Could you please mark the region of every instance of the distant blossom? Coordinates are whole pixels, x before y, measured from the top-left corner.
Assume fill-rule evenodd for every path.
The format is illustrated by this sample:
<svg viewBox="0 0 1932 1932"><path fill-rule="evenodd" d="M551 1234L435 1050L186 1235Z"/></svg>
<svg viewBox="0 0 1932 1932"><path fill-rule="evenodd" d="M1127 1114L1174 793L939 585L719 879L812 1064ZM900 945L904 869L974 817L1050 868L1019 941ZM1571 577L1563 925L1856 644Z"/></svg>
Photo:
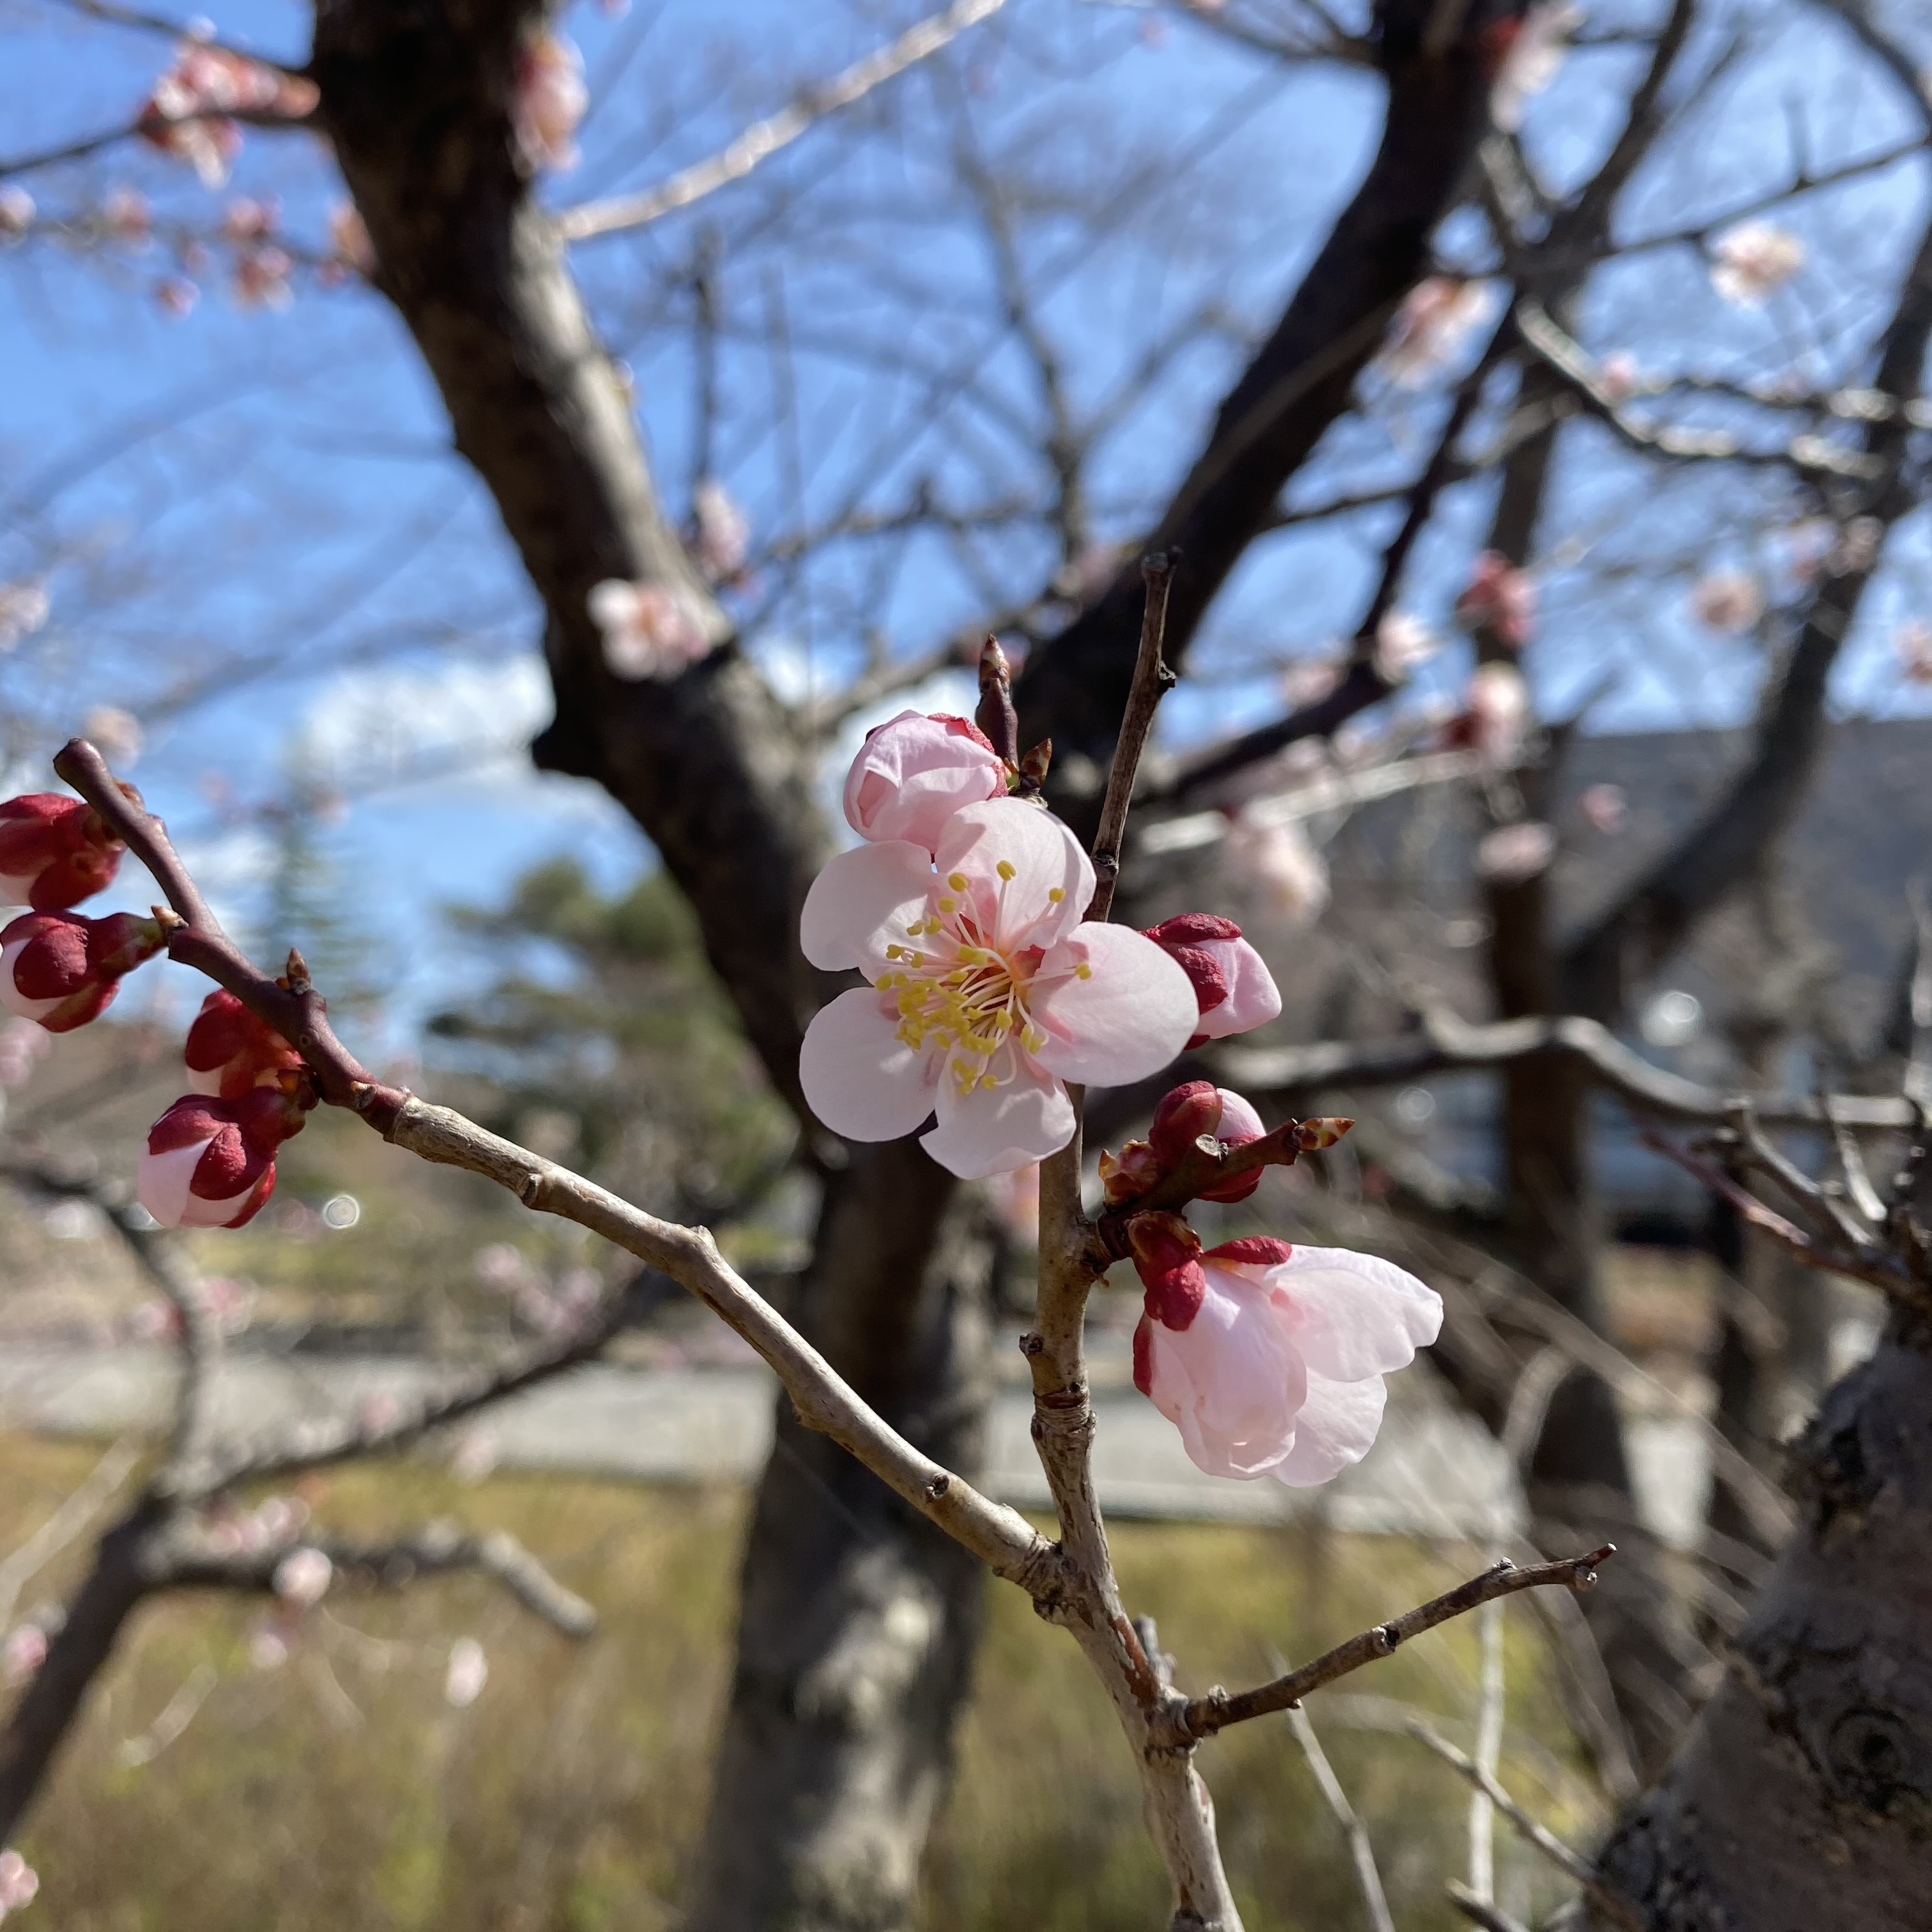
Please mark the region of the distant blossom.
<svg viewBox="0 0 1932 1932"><path fill-rule="evenodd" d="M1450 726L1450 740L1463 743L1498 768L1511 768L1522 761L1531 718L1530 696L1526 682L1514 664L1497 662L1479 664L1472 675L1462 715Z"/></svg>
<svg viewBox="0 0 1932 1932"><path fill-rule="evenodd" d="M30 230L35 218L36 206L31 193L15 184L0 188L0 238L16 238Z"/></svg>
<svg viewBox="0 0 1932 1932"><path fill-rule="evenodd" d="M1691 608L1698 620L1708 628L1722 632L1740 634L1751 630L1763 613L1764 596L1756 578L1747 573L1727 571L1710 573L1698 580L1691 590Z"/></svg>
<svg viewBox="0 0 1932 1932"><path fill-rule="evenodd" d="M1441 648L1441 639L1430 628L1410 613L1395 609L1383 616L1377 628L1373 665L1379 679L1386 685L1399 686L1406 682L1414 670L1434 657Z"/></svg>
<svg viewBox="0 0 1932 1932"><path fill-rule="evenodd" d="M1556 833L1548 824L1526 820L1496 828L1480 841L1474 858L1478 874L1492 884L1506 886L1523 883L1547 870L1557 850Z"/></svg>
<svg viewBox="0 0 1932 1932"><path fill-rule="evenodd" d="M10 650L45 626L50 614L51 602L44 586L35 581L0 583L0 654Z"/></svg>
<svg viewBox="0 0 1932 1932"><path fill-rule="evenodd" d="M1288 664L1280 679L1282 701L1292 710L1299 710L1316 704L1330 695L1340 681L1344 668L1341 661L1334 658L1300 659Z"/></svg>
<svg viewBox="0 0 1932 1932"><path fill-rule="evenodd" d="M365 277L373 273L376 263L373 244L362 215L352 202L340 200L332 205L328 219L328 232L332 249L336 259Z"/></svg>
<svg viewBox="0 0 1932 1932"><path fill-rule="evenodd" d="M1223 845L1224 863L1257 894L1262 903L1278 919L1294 927L1312 925L1318 919L1329 902L1330 888L1328 865L1298 822L1265 822L1245 810L1231 824Z"/></svg>
<svg viewBox="0 0 1932 1932"><path fill-rule="evenodd" d="M1490 291L1484 283L1458 277L1434 275L1415 285L1399 308L1388 338L1377 357L1377 365L1389 380L1401 388L1419 388L1430 380L1455 358L1472 333L1488 318L1493 305Z"/></svg>
<svg viewBox="0 0 1932 1932"><path fill-rule="evenodd" d="M1910 620L1900 625L1892 634L1892 646L1902 675L1910 682L1932 685L1932 626L1921 620Z"/></svg>
<svg viewBox="0 0 1932 1932"><path fill-rule="evenodd" d="M112 238L129 244L141 244L149 239L152 228L152 214L146 197L136 190L123 186L110 191L101 205L101 227Z"/></svg>
<svg viewBox="0 0 1932 1932"><path fill-rule="evenodd" d="M467 1636L458 1638L451 1646L446 1670L444 1690L445 1701L453 1708L464 1708L474 1704L487 1684L489 1672L488 1658L482 1645L475 1638Z"/></svg>
<svg viewBox="0 0 1932 1932"><path fill-rule="evenodd" d="M694 594L681 584L661 585L608 580L594 586L587 599L589 614L602 634L604 664L616 676L633 680L663 680L673 676L708 654L713 644L705 613Z"/></svg>
<svg viewBox="0 0 1932 1932"><path fill-rule="evenodd" d="M724 486L712 478L704 478L694 486L692 500L693 557L709 580L715 584L725 583L740 574L744 567L749 545L750 527L748 519Z"/></svg>
<svg viewBox="0 0 1932 1932"><path fill-rule="evenodd" d="M1504 648L1519 650L1532 639L1536 620L1536 594L1534 578L1497 551L1485 550L1474 560L1468 580L1455 602L1456 620L1472 631L1488 631Z"/></svg>
<svg viewBox="0 0 1932 1932"><path fill-rule="evenodd" d="M1520 128L1528 98L1544 91L1553 80L1568 52L1568 38L1582 20L1582 10L1574 6L1546 1L1530 8L1510 41L1491 92L1490 109L1495 126L1507 133Z"/></svg>
<svg viewBox="0 0 1932 1932"><path fill-rule="evenodd" d="M48 1653L47 1635L38 1624L31 1622L20 1624L8 1634L0 1648L0 1684L9 1690L17 1690L26 1684L38 1672Z"/></svg>
<svg viewBox="0 0 1932 1932"><path fill-rule="evenodd" d="M1628 816L1628 802L1622 788L1612 783L1599 783L1586 788L1578 796L1578 807L1586 821L1596 830L1606 835L1614 835L1623 830Z"/></svg>
<svg viewBox="0 0 1932 1932"><path fill-rule="evenodd" d="M568 38L542 30L526 43L518 59L512 106L513 126L520 148L532 170L566 171L575 166L580 158L574 136L589 103L581 55Z"/></svg>
<svg viewBox="0 0 1932 1932"><path fill-rule="evenodd" d="M37 1875L18 1852L10 1848L0 1852L0 1918L4 1918L8 1913L21 1910L34 1901L40 1887Z"/></svg>
<svg viewBox="0 0 1932 1932"><path fill-rule="evenodd" d="M141 725L131 713L120 707L105 704L92 706L82 718L82 734L92 742L110 764L118 768L128 768L138 761L144 741Z"/></svg>
<svg viewBox="0 0 1932 1932"><path fill-rule="evenodd" d="M266 244L250 247L237 257L230 286L238 306L284 310L292 304L295 295L289 278L293 266L292 258L280 248Z"/></svg>
<svg viewBox="0 0 1932 1932"><path fill-rule="evenodd" d="M1750 221L1730 230L1714 243L1710 274L1712 286L1722 298L1739 306L1754 308L1803 268L1806 258L1805 246L1796 234L1768 221Z"/></svg>
<svg viewBox="0 0 1932 1932"><path fill-rule="evenodd" d="M333 1565L325 1552L305 1545L291 1551L277 1564L272 1580L274 1593L286 1603L302 1609L314 1606L326 1594L333 1579Z"/></svg>
<svg viewBox="0 0 1932 1932"><path fill-rule="evenodd" d="M194 282L180 276L163 277L154 284L153 292L155 301L165 314L178 319L191 313L199 301L200 291Z"/></svg>

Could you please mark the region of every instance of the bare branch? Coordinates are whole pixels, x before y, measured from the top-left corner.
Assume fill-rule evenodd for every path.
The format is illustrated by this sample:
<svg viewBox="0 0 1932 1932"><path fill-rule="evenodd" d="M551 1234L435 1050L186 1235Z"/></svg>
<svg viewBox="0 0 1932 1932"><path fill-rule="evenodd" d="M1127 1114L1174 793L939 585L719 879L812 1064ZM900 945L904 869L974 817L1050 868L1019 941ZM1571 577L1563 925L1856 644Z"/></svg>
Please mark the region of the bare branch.
<svg viewBox="0 0 1932 1932"><path fill-rule="evenodd" d="M750 174L770 156L800 138L820 121L851 104L947 45L958 35L1000 10L1006 0L955 0L954 4L918 23L888 44L830 79L804 90L792 105L750 126L719 153L685 169L652 189L580 205L559 215L556 226L565 240L575 242L646 225Z"/></svg>
<svg viewBox="0 0 1932 1932"><path fill-rule="evenodd" d="M1348 1846L1372 1932L1396 1932L1367 1832L1332 1768L1306 1712L1298 1705L1290 1708L1288 1715L1296 1738L1326 1802L1341 1828Z"/></svg>
<svg viewBox="0 0 1932 1932"><path fill-rule="evenodd" d="M1598 1568L1616 1552L1607 1544L1577 1557L1520 1568L1505 1559L1451 1590L1390 1620L1358 1634L1322 1656L1255 1689L1233 1695L1219 1688L1172 1712L1178 1742L1205 1738L1232 1724L1289 1708L1309 1693L1393 1653L1402 1642L1500 1598L1527 1589L1559 1585L1579 1593L1594 1586Z"/></svg>
<svg viewBox="0 0 1932 1932"><path fill-rule="evenodd" d="M1120 852L1134 784L1158 702L1178 680L1162 656L1166 609L1177 559L1168 554L1156 554L1142 560L1146 599L1138 658L1127 706L1122 721L1092 854L1096 878L1096 888L1086 917L1099 922L1107 920L1118 877Z"/></svg>
<svg viewBox="0 0 1932 1932"><path fill-rule="evenodd" d="M1451 1902L1464 1918L1488 1932L1528 1932L1528 1928L1460 1882L1451 1880L1445 1888Z"/></svg>

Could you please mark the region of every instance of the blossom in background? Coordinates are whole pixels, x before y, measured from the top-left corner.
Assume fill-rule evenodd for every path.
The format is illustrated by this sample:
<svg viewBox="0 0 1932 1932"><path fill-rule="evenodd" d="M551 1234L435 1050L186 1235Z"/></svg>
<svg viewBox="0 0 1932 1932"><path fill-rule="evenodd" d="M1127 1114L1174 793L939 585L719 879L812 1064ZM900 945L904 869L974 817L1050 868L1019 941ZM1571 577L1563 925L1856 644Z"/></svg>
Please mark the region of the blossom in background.
<svg viewBox="0 0 1932 1932"><path fill-rule="evenodd" d="M193 282L178 275L163 278L155 284L152 292L157 304L168 315L178 318L190 314L198 302L200 291Z"/></svg>
<svg viewBox="0 0 1932 1932"><path fill-rule="evenodd" d="M1280 1016L1282 1004L1280 992L1262 956L1244 938L1237 922L1217 915L1196 913L1177 916L1145 930L1145 936L1167 952L1186 972L1196 993L1198 1009L1196 1031L1187 1045L1232 1036L1267 1023Z"/></svg>
<svg viewBox="0 0 1932 1932"><path fill-rule="evenodd" d="M45 1030L26 1018L13 1018L0 1024L0 1093L24 1086L32 1076L32 1070L51 1042Z"/></svg>
<svg viewBox="0 0 1932 1932"><path fill-rule="evenodd" d="M1645 379L1635 356L1627 350L1613 350L1599 358L1595 371L1598 387L1609 400L1616 404L1627 400L1645 385Z"/></svg>
<svg viewBox="0 0 1932 1932"><path fill-rule="evenodd" d="M276 232L280 220L279 203L272 199L266 200L250 196L238 196L230 201L223 212L221 234L231 242L245 244L263 242Z"/></svg>
<svg viewBox="0 0 1932 1932"><path fill-rule="evenodd" d="M1892 634L1892 646L1901 674L1910 682L1932 685L1932 626L1922 620L1912 620L1900 624Z"/></svg>
<svg viewBox="0 0 1932 1932"><path fill-rule="evenodd" d="M709 477L700 479L694 488L692 500L693 556L699 567L712 584L723 584L736 577L743 569L749 545L750 524L745 514L722 484Z"/></svg>
<svg viewBox="0 0 1932 1932"><path fill-rule="evenodd" d="M1546 871L1556 855L1557 840L1552 827L1539 821L1526 820L1498 827L1486 836L1477 846L1474 866L1478 875L1492 884L1505 886L1522 883Z"/></svg>
<svg viewBox="0 0 1932 1932"><path fill-rule="evenodd" d="M123 913L97 920L68 912L29 912L0 928L0 1006L54 1034L69 1031L97 1018L115 998L121 978L162 950L165 938L158 920Z"/></svg>
<svg viewBox="0 0 1932 1932"><path fill-rule="evenodd" d="M444 1700L452 1708L464 1708L474 1704L487 1684L489 1672L487 1655L482 1644L474 1637L465 1636L454 1640L449 1652L444 1685Z"/></svg>
<svg viewBox="0 0 1932 1932"><path fill-rule="evenodd" d="M1738 634L1752 629L1763 612L1764 602L1762 590L1754 577L1745 572L1726 571L1708 573L1692 586L1691 608L1697 620L1709 628Z"/></svg>
<svg viewBox="0 0 1932 1932"><path fill-rule="evenodd" d="M482 1482L495 1471L499 1456L499 1448L494 1435L485 1428L473 1427L463 1432L451 1454L450 1467L457 1480L468 1485Z"/></svg>
<svg viewBox="0 0 1932 1932"><path fill-rule="evenodd" d="M307 79L190 38L178 44L172 63L158 79L137 118L137 130L152 146L193 166L206 187L220 187L242 143L241 130L232 116L240 112L293 121L305 118L318 104L319 89Z"/></svg>
<svg viewBox="0 0 1932 1932"><path fill-rule="evenodd" d="M1579 808L1587 823L1600 832L1611 836L1622 831L1628 818L1628 804L1623 789L1612 783L1599 783L1586 788L1578 796Z"/></svg>
<svg viewBox="0 0 1932 1932"><path fill-rule="evenodd" d="M333 1564L326 1553L310 1546L302 1546L291 1551L278 1562L273 1574L272 1585L275 1594L286 1604L298 1609L312 1607L325 1597L334 1578Z"/></svg>
<svg viewBox="0 0 1932 1932"><path fill-rule="evenodd" d="M151 236L152 226L152 210L146 197L136 190L122 186L110 191L102 202L100 218L103 230L112 238L129 244L144 244Z"/></svg>
<svg viewBox="0 0 1932 1932"><path fill-rule="evenodd" d="M65 910L112 883L124 848L85 802L62 794L28 794L0 802L0 904L26 904L38 913Z"/></svg>
<svg viewBox="0 0 1932 1932"><path fill-rule="evenodd" d="M1391 610L1380 620L1376 632L1373 662L1376 674L1384 684L1393 686L1406 683L1414 670L1438 654L1442 640L1426 624L1408 612Z"/></svg>
<svg viewBox="0 0 1932 1932"><path fill-rule="evenodd" d="M0 1852L0 1919L31 1904L38 1893L39 1882L35 1873L17 1851L10 1848Z"/></svg>
<svg viewBox="0 0 1932 1932"><path fill-rule="evenodd" d="M1710 278L1713 287L1723 299L1743 307L1756 308L1802 268L1807 257L1804 244L1795 234L1768 221L1743 223L1720 236L1713 247Z"/></svg>
<svg viewBox="0 0 1932 1932"><path fill-rule="evenodd" d="M36 218L36 206L31 194L16 184L0 188L0 238L14 239L28 232Z"/></svg>
<svg viewBox="0 0 1932 1932"><path fill-rule="evenodd" d="M1283 702L1292 710L1299 710L1319 702L1334 690L1343 675L1344 666L1341 660L1334 658L1299 660L1288 665L1282 674L1280 686Z"/></svg>
<svg viewBox="0 0 1932 1932"><path fill-rule="evenodd" d="M1550 86L1568 52L1568 38L1584 17L1579 8L1546 0L1529 8L1511 38L1491 90L1490 112L1496 128L1511 133L1520 127L1528 100Z"/></svg>
<svg viewBox="0 0 1932 1932"><path fill-rule="evenodd" d="M9 1632L0 1648L0 1685L10 1690L17 1690L26 1684L38 1672L49 1652L46 1632L36 1623L28 1621Z"/></svg>
<svg viewBox="0 0 1932 1932"><path fill-rule="evenodd" d="M51 612L50 599L44 586L34 581L0 584L0 654L10 650L45 626Z"/></svg>
<svg viewBox="0 0 1932 1932"><path fill-rule="evenodd" d="M188 1033L184 1053L190 1093L234 1100L258 1085L274 1085L283 1071L298 1071L303 1064L299 1054L234 995L220 988L208 994Z"/></svg>
<svg viewBox="0 0 1932 1932"><path fill-rule="evenodd" d="M580 54L571 40L547 31L540 31L526 42L518 58L512 108L512 124L518 146L531 169L564 171L575 166L580 158L574 136L589 104Z"/></svg>
<svg viewBox="0 0 1932 1932"><path fill-rule="evenodd" d="M658 680L675 675L710 652L713 644L705 613L692 593L682 586L639 584L613 579L597 584L586 600L589 614L602 633L604 662L614 675L632 680Z"/></svg>
<svg viewBox="0 0 1932 1932"><path fill-rule="evenodd" d="M1161 948L1130 928L1083 920L1096 884L1092 863L1066 826L1033 802L997 798L958 809L944 826L934 854L908 840L866 844L834 857L814 882L802 912L800 940L807 959L827 971L859 968L872 986L838 995L811 1022L800 1058L800 1079L813 1111L831 1130L861 1141L890 1140L911 1132L936 1108L938 1124L921 1142L935 1160L964 1178L982 1178L1057 1152L1073 1132L1074 1114L1063 1082L1115 1085L1145 1078L1173 1059L1195 1030L1198 1005L1187 976Z"/></svg>
<svg viewBox="0 0 1932 1932"><path fill-rule="evenodd" d="M953 814L965 806L982 803L1006 795L1008 770L988 740L970 719L945 714L922 715L908 710L868 732L848 773L843 796L844 814L852 829L868 842L908 841L932 853Z"/></svg>
<svg viewBox="0 0 1932 1932"><path fill-rule="evenodd" d="M1530 698L1526 682L1515 667L1500 662L1479 664L1472 675L1462 713L1451 722L1448 734L1450 742L1463 745L1498 769L1508 769L1522 762L1530 718Z"/></svg>
<svg viewBox="0 0 1932 1932"><path fill-rule="evenodd" d="M1222 845L1223 862L1229 870L1257 894L1263 904L1278 919L1294 927L1313 924L1328 905L1330 890L1328 866L1298 821L1270 821L1257 818L1252 808L1244 808L1230 826Z"/></svg>
<svg viewBox="0 0 1932 1932"><path fill-rule="evenodd" d="M1472 631L1488 631L1506 649L1520 650L1531 640L1537 615L1534 580L1498 552L1485 550L1475 560L1468 581L1457 598L1454 609L1458 621Z"/></svg>
<svg viewBox="0 0 1932 1932"><path fill-rule="evenodd" d="M339 262L365 277L372 274L376 264L374 246L362 215L352 202L340 200L332 205L328 218L328 232L332 254Z"/></svg>
<svg viewBox="0 0 1932 1932"><path fill-rule="evenodd" d="M163 1226L239 1227L254 1216L274 1190L275 1149L300 1129L304 1120L300 1102L278 1088L255 1088L232 1101L190 1094L175 1102L152 1128L137 1166L137 1195L142 1205Z"/></svg>
<svg viewBox="0 0 1932 1932"><path fill-rule="evenodd" d="M248 1650L250 1664L255 1669L265 1671L279 1669L286 1664L292 1652L289 1632L280 1618L272 1616L260 1619L250 1632Z"/></svg>
<svg viewBox="0 0 1932 1932"><path fill-rule="evenodd" d="M287 309L293 302L294 292L289 278L293 266L292 259L280 248L264 244L250 247L236 257L231 280L231 292L238 305L244 308L262 308L278 311Z"/></svg>
<svg viewBox="0 0 1932 1932"><path fill-rule="evenodd" d="M1456 356L1472 332L1486 320L1492 307L1492 293L1484 283L1457 277L1434 275L1417 284L1404 299L1392 325L1389 337L1376 358L1377 367L1399 388L1418 388L1429 381Z"/></svg>
<svg viewBox="0 0 1932 1932"><path fill-rule="evenodd" d="M88 708L82 721L82 734L94 743L110 764L124 769L137 762L144 746L144 735L138 720L124 708L108 705L98 705Z"/></svg>
<svg viewBox="0 0 1932 1932"><path fill-rule="evenodd" d="M1040 1166L1036 1161L988 1178L986 1184L987 1196L997 1218L1012 1239L1025 1247L1037 1246L1039 1238L1040 1178Z"/></svg>
<svg viewBox="0 0 1932 1932"><path fill-rule="evenodd" d="M1344 1250L1305 1246L1260 1236L1203 1250L1195 1232L1176 1215L1136 1215L1127 1226L1145 1298L1133 1342L1135 1384L1180 1430L1190 1459L1207 1474L1245 1479L1268 1474L1294 1487L1317 1485L1359 1460L1375 1441L1386 1399L1383 1376L1406 1365L1440 1332L1441 1298L1417 1279L1381 1258Z"/></svg>

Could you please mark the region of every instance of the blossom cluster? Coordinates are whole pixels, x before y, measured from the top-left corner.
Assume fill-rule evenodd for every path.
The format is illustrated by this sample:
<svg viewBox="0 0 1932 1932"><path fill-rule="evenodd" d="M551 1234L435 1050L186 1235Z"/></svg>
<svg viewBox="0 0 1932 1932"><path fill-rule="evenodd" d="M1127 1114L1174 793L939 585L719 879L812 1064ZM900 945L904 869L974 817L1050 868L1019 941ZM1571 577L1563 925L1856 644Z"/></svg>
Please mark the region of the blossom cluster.
<svg viewBox="0 0 1932 1932"><path fill-rule="evenodd" d="M806 958L828 972L856 968L868 983L833 997L808 1026L800 1058L805 1096L826 1127L856 1141L896 1139L934 1118L921 1143L937 1162L969 1180L1010 1176L1065 1147L1076 1125L1071 1086L1148 1079L1184 1049L1263 1025L1280 1014L1282 998L1265 962L1233 921L1208 912L1184 913L1141 932L1087 918L1096 872L1072 832L1022 788L1016 770L971 721L905 712L869 734L846 777L844 812L862 842L826 865L807 894L800 926ZM1376 1258L1258 1237L1205 1249L1180 1209L1190 1199L1233 1204L1252 1196L1266 1166L1330 1142L1347 1124L1310 1123L1226 1174L1220 1166L1266 1133L1258 1112L1241 1096L1200 1080L1174 1088L1156 1107L1147 1138L1100 1157L1106 1209L1138 1270L1146 1298L1133 1348L1136 1384L1178 1428L1190 1457L1208 1474L1307 1485L1324 1481L1366 1453L1383 1411L1383 1377L1436 1336L1442 1304L1421 1282Z"/></svg>
<svg viewBox="0 0 1932 1932"><path fill-rule="evenodd" d="M172 64L157 80L136 119L137 130L152 146L192 166L206 187L222 184L242 142L237 116L298 122L313 112L320 93L313 81L191 38L178 44Z"/></svg>
<svg viewBox="0 0 1932 1932"><path fill-rule="evenodd" d="M142 1204L161 1226L238 1227L254 1216L273 1191L275 1149L301 1127L316 1098L299 1054L232 994L219 988L208 994L188 1033L184 1053L188 1090L152 1127L137 1168L137 1193ZM90 806L62 794L34 794L0 802L0 898L31 908L0 928L0 1006L49 1033L64 1033L98 1018L112 1001L125 975L165 949L164 919L122 913L92 919L70 908L112 883L124 848Z"/></svg>

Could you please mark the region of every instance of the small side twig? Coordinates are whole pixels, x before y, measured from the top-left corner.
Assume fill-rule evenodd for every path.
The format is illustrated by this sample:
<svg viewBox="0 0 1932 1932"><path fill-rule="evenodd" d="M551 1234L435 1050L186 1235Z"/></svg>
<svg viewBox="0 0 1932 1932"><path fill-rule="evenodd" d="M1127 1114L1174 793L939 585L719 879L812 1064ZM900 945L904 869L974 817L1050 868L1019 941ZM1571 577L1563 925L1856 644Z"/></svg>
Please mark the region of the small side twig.
<svg viewBox="0 0 1932 1932"><path fill-rule="evenodd" d="M1307 1713L1298 1705L1288 1714L1294 1734L1326 1802L1343 1833L1355 1870L1358 1882L1373 1932L1396 1932L1365 1825L1352 1806L1328 1761Z"/></svg>
<svg viewBox="0 0 1932 1932"><path fill-rule="evenodd" d="M1118 880L1122 844L1135 782L1158 703L1178 680L1162 657L1167 607L1178 554L1172 551L1153 553L1144 558L1141 566L1147 596L1135 670L1110 771L1100 824L1091 850L1097 885L1086 916L1094 922L1107 920Z"/></svg>

